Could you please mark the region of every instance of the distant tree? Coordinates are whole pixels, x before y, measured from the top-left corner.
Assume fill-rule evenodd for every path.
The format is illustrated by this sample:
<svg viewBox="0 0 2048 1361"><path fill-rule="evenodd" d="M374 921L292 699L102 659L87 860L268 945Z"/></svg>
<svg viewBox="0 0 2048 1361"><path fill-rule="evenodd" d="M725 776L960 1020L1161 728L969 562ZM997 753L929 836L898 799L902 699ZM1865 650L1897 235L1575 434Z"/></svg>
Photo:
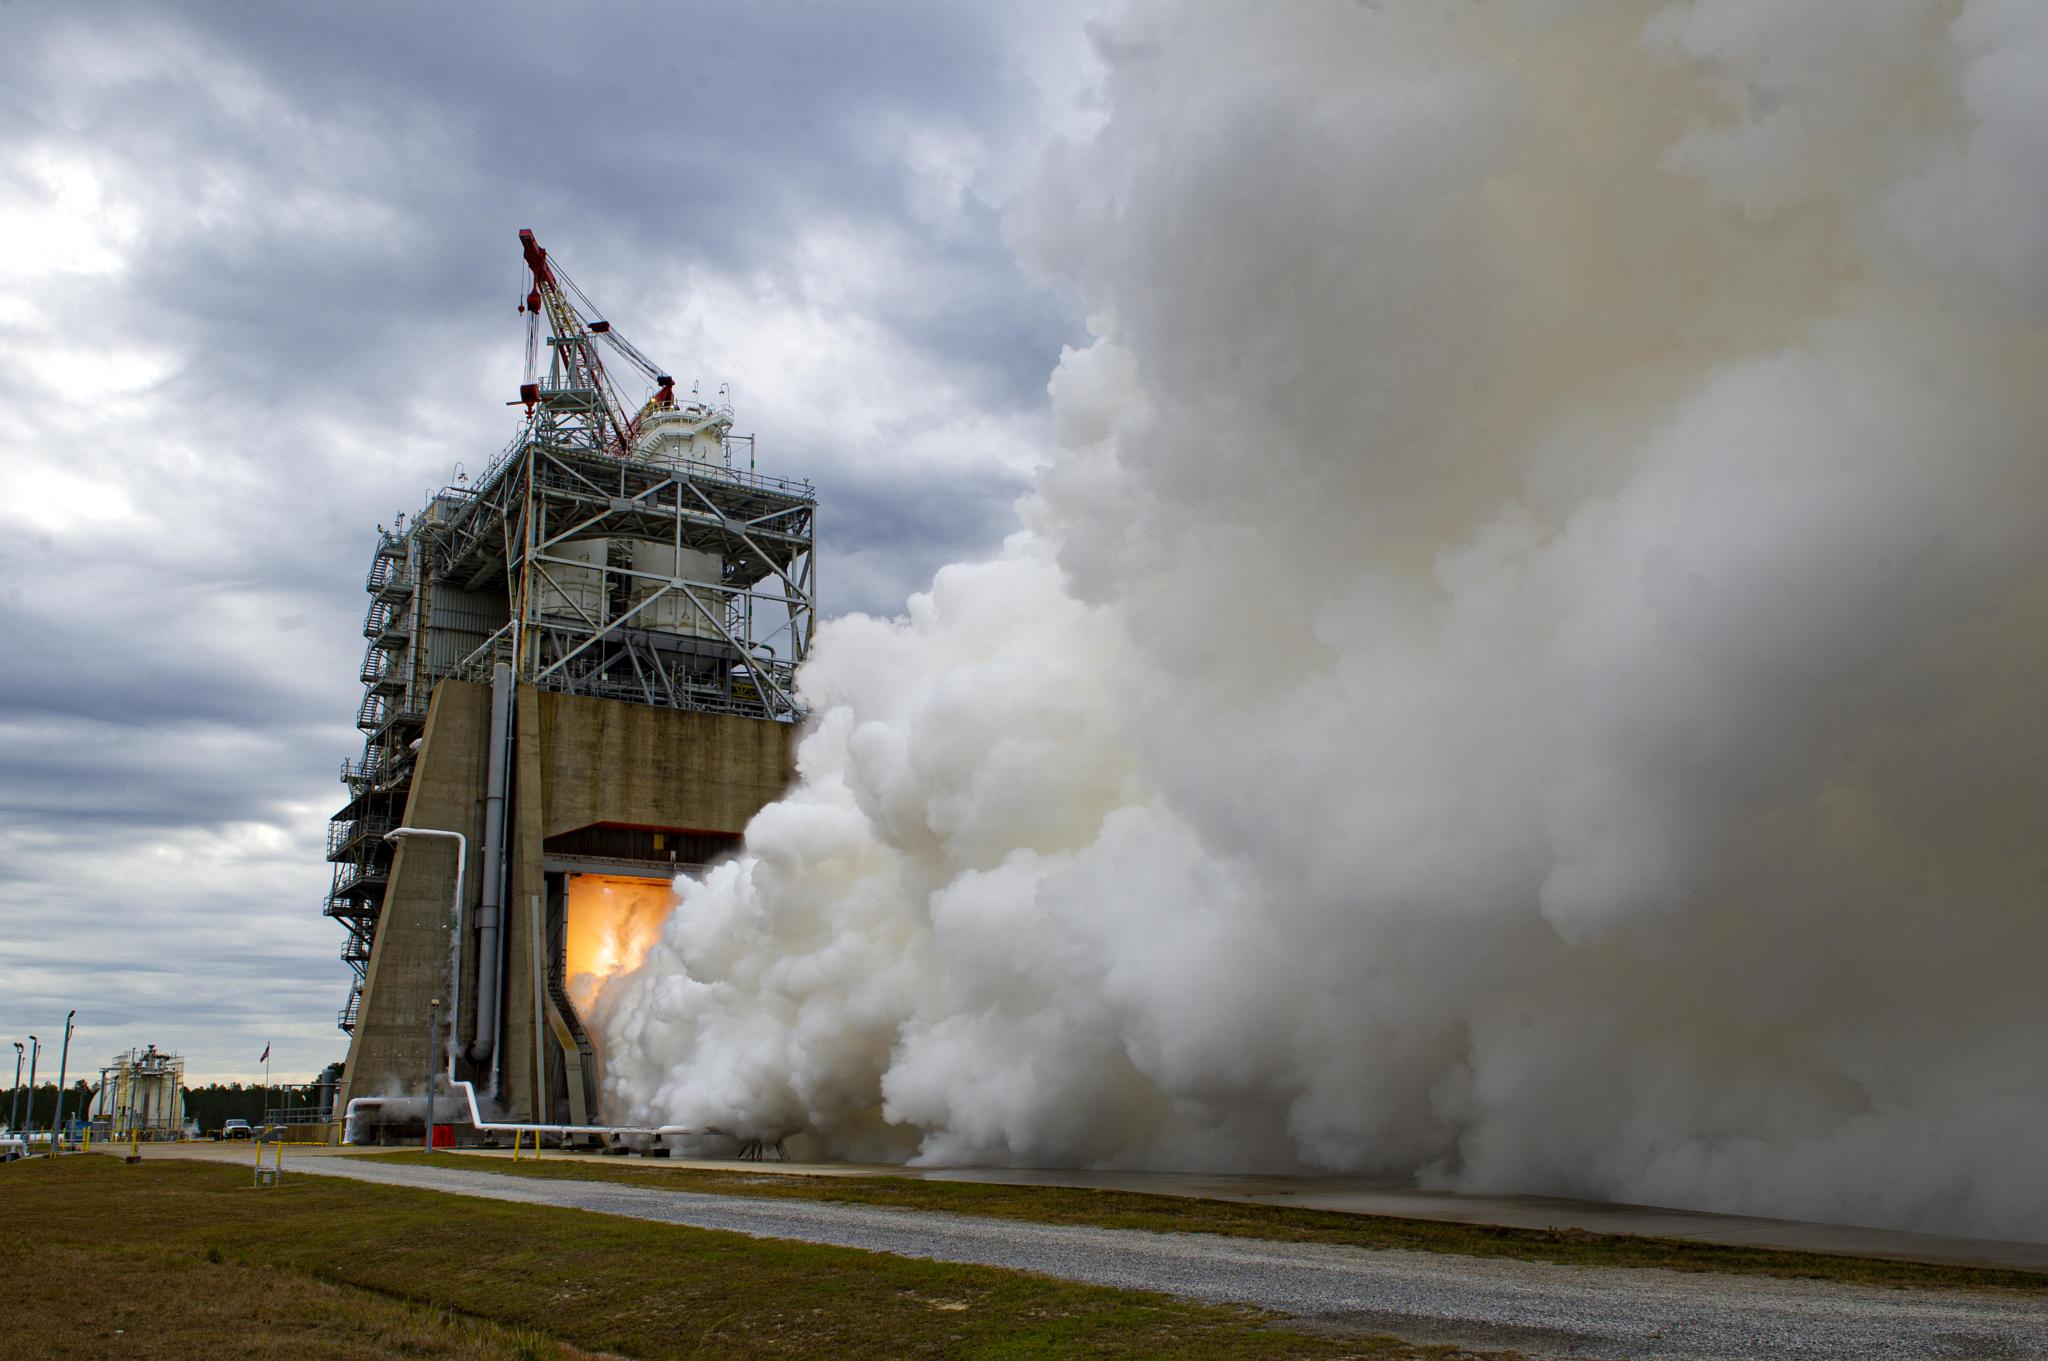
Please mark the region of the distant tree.
<svg viewBox="0 0 2048 1361"><path fill-rule="evenodd" d="M186 1121L196 1122L203 1131L217 1131L228 1118L241 1118L256 1126L268 1111L281 1107L317 1106L322 1100L322 1083L338 1083L344 1065L338 1062L328 1065L314 1082L299 1084L284 1083L265 1089L262 1084L216 1083L184 1088ZM56 1083L39 1083L32 1091L25 1085L0 1089L0 1127L14 1119L16 1092L21 1092L22 1128L48 1130L56 1112ZM82 1079L73 1084L65 1102L65 1121L87 1119L92 1112L98 1086Z"/></svg>
<svg viewBox="0 0 2048 1361"><path fill-rule="evenodd" d="M242 1118L254 1125L262 1116L262 1090L260 1086L245 1087L239 1082L226 1084L214 1083L185 1089L185 1107L187 1120L196 1122L202 1131L217 1131L227 1118Z"/></svg>
<svg viewBox="0 0 2048 1361"><path fill-rule="evenodd" d="M14 1118L16 1098L19 1092L22 1109L22 1128L47 1130L56 1115L57 1084L41 1082L31 1090L25 1083L18 1087L8 1087L0 1097L0 1124L5 1124ZM67 1124L74 1118L86 1118L98 1087L82 1079L73 1084L65 1102L65 1116Z"/></svg>
<svg viewBox="0 0 2048 1361"><path fill-rule="evenodd" d="M240 1118L255 1126L262 1122L266 1112L280 1108L316 1106L322 1100L320 1081L338 1081L342 1067L338 1061L324 1069L320 1079L304 1084L281 1083L267 1089L261 1084L217 1083L185 1088L187 1118L197 1122L203 1132L217 1131L227 1119Z"/></svg>

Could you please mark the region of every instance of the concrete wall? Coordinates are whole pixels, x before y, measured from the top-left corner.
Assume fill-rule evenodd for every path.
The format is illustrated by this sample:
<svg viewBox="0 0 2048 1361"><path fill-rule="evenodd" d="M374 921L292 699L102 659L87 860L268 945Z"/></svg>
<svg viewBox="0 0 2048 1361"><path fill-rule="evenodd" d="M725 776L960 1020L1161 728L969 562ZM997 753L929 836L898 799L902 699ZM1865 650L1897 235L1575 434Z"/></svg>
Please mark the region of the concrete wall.
<svg viewBox="0 0 2048 1361"><path fill-rule="evenodd" d="M522 707L532 697L538 700L540 749L545 756L543 834L548 836L599 823L691 831L739 833L756 810L782 793L793 774L792 725L548 693L521 688Z"/></svg>
<svg viewBox="0 0 2048 1361"><path fill-rule="evenodd" d="M441 998L441 1032L445 1041L449 1019L449 956L455 843L444 838L416 838L399 843L368 967L365 988L338 1098L343 1104L353 1096L423 1092L428 1063L427 1046L429 1000ZM460 831L470 840L470 855L465 893L470 910L477 900L489 718L489 687L446 681L433 691L404 818L405 826ZM470 1024L475 998L465 996L463 1026Z"/></svg>
<svg viewBox="0 0 2048 1361"><path fill-rule="evenodd" d="M681 831L739 833L756 810L783 792L794 772L795 726L549 693L522 684L517 691L506 835L508 855L504 921L502 1107L514 1119L549 1118L536 1108L536 1043L552 1054L545 1019L536 1033L532 902L546 894L542 847L547 837L598 823ZM428 998L447 998L453 843L417 839L401 844L375 945L340 1097L417 1090L425 1078ZM463 949L463 1036L471 1034L474 1012L474 915L479 896L489 713L489 687L449 681L435 688L405 818L406 825L460 830L471 839L466 911L471 927Z"/></svg>

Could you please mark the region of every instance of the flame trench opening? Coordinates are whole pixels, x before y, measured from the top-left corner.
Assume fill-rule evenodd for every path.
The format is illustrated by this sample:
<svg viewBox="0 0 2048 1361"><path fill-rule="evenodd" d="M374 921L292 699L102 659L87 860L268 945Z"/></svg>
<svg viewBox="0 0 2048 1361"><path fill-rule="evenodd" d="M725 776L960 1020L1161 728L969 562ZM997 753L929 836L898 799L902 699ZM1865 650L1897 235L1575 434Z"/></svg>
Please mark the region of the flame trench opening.
<svg viewBox="0 0 2048 1361"><path fill-rule="evenodd" d="M673 889L666 880L587 874L567 878L564 975L570 998L580 1015L588 1018L606 985L615 975L640 968L674 905Z"/></svg>

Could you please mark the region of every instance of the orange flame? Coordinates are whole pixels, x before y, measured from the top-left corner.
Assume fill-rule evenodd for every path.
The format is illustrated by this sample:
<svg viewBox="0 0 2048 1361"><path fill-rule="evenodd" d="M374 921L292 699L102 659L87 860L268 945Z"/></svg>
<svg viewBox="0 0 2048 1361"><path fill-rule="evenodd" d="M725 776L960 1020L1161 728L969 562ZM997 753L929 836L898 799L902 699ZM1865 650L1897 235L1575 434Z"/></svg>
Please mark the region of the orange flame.
<svg viewBox="0 0 2048 1361"><path fill-rule="evenodd" d="M568 879L565 951L565 976L574 1006L586 1015L611 976L639 967L656 940L673 906L673 889L665 880L575 874Z"/></svg>

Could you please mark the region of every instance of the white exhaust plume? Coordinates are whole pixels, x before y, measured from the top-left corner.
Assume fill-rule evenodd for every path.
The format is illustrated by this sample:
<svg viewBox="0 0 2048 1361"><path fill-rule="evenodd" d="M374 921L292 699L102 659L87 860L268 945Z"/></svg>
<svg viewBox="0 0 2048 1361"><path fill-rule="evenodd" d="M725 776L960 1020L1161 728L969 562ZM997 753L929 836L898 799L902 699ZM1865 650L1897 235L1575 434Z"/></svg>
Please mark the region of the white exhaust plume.
<svg viewBox="0 0 2048 1361"><path fill-rule="evenodd" d="M997 561L947 568L901 620L831 624L802 680L815 712L796 789L755 819L744 855L687 884L657 946L600 1000L614 1118L820 1134L842 1153L1034 1164L1325 1170L1758 1213L2048 1238L2048 458L2048 9L2034 0L1708 0L1122 6L1095 26L1108 114L1087 143L1057 148L1011 225L1026 257L1082 290L1097 338L1052 377L1062 445Z"/></svg>

